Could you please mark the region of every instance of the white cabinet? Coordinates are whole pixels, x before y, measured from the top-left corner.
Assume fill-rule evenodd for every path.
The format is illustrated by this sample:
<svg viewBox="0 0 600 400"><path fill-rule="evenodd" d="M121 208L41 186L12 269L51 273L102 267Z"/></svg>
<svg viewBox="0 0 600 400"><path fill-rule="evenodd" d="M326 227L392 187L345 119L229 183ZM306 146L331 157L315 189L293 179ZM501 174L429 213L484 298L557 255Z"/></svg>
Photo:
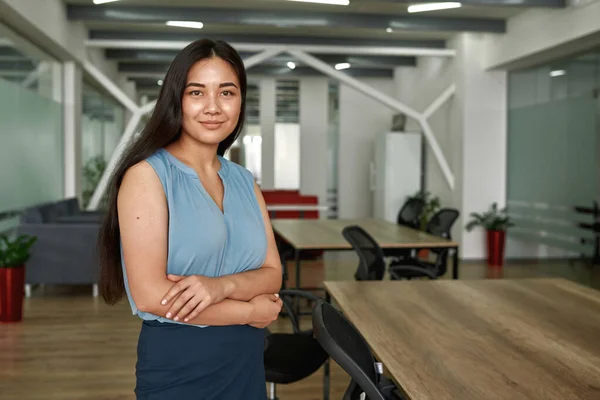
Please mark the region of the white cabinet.
<svg viewBox="0 0 600 400"><path fill-rule="evenodd" d="M373 217L382 219L395 223L398 212L408 196L413 195L421 190L422 172L422 134L417 132L386 132L377 137L374 148L374 157L371 163L370 179L371 193L373 197Z"/></svg>

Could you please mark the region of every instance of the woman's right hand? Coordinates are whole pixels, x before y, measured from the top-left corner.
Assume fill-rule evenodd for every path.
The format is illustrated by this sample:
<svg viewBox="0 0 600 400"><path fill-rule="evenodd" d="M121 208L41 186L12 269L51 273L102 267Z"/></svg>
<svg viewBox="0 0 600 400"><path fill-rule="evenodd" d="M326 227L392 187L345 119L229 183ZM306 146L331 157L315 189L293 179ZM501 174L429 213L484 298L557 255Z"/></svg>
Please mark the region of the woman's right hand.
<svg viewBox="0 0 600 400"><path fill-rule="evenodd" d="M280 312L283 305L282 300L280 299L278 294L263 294L253 298L253 299L248 302L253 306L253 311L251 315L249 325L261 329L266 327L276 320Z"/></svg>

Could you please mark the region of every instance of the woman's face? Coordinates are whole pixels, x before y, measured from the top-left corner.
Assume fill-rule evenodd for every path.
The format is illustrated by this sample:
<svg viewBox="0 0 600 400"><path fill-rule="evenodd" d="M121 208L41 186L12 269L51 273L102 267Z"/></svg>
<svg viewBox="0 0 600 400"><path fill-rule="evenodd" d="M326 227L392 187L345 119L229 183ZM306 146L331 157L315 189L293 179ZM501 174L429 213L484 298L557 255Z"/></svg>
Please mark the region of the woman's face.
<svg viewBox="0 0 600 400"><path fill-rule="evenodd" d="M214 57L197 62L189 71L186 85L182 99L182 134L188 135L201 143L211 145L217 145L233 132L238 122L241 109L242 100L239 80L229 63L218 57Z"/></svg>

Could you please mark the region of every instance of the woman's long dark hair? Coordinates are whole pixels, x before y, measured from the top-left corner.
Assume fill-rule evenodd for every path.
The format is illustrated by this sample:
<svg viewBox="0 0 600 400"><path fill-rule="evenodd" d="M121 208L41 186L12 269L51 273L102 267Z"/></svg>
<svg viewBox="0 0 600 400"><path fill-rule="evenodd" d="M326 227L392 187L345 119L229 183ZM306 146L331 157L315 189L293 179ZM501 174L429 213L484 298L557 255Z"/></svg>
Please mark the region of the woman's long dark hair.
<svg viewBox="0 0 600 400"><path fill-rule="evenodd" d="M200 60L218 57L229 63L238 77L242 99L239 120L233 132L218 145L218 154L222 156L238 137L242 129L245 118L247 80L244 64L237 51L225 42L203 39L192 43L178 53L172 62L164 79L153 113L142 132L129 146L116 166L108 187L107 213L99 233L98 248L100 260L100 288L103 299L109 304L116 304L125 295L124 280L121 262L121 248L117 204L117 195L124 175L129 168L150 156L159 149L177 140L181 136L182 116L182 100L189 70Z"/></svg>

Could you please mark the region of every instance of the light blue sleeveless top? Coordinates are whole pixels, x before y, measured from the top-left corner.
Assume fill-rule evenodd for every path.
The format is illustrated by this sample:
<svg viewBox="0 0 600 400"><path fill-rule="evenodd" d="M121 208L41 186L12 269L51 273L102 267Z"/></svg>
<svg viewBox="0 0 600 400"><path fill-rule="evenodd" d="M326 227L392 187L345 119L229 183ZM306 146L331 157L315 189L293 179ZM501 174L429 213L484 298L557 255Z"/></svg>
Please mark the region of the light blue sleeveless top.
<svg viewBox="0 0 600 400"><path fill-rule="evenodd" d="M267 241L263 218L254 190L254 179L249 170L219 156L221 167L218 173L224 185L223 213L204 188L195 170L182 162L166 150L162 148L145 160L153 167L159 177L166 195L169 213L167 273L186 276L197 275L217 277L259 268L263 265L267 251ZM179 323L170 319L139 311L131 296L124 263L122 256L122 266L127 296L133 313L145 320L158 320L162 322Z"/></svg>

